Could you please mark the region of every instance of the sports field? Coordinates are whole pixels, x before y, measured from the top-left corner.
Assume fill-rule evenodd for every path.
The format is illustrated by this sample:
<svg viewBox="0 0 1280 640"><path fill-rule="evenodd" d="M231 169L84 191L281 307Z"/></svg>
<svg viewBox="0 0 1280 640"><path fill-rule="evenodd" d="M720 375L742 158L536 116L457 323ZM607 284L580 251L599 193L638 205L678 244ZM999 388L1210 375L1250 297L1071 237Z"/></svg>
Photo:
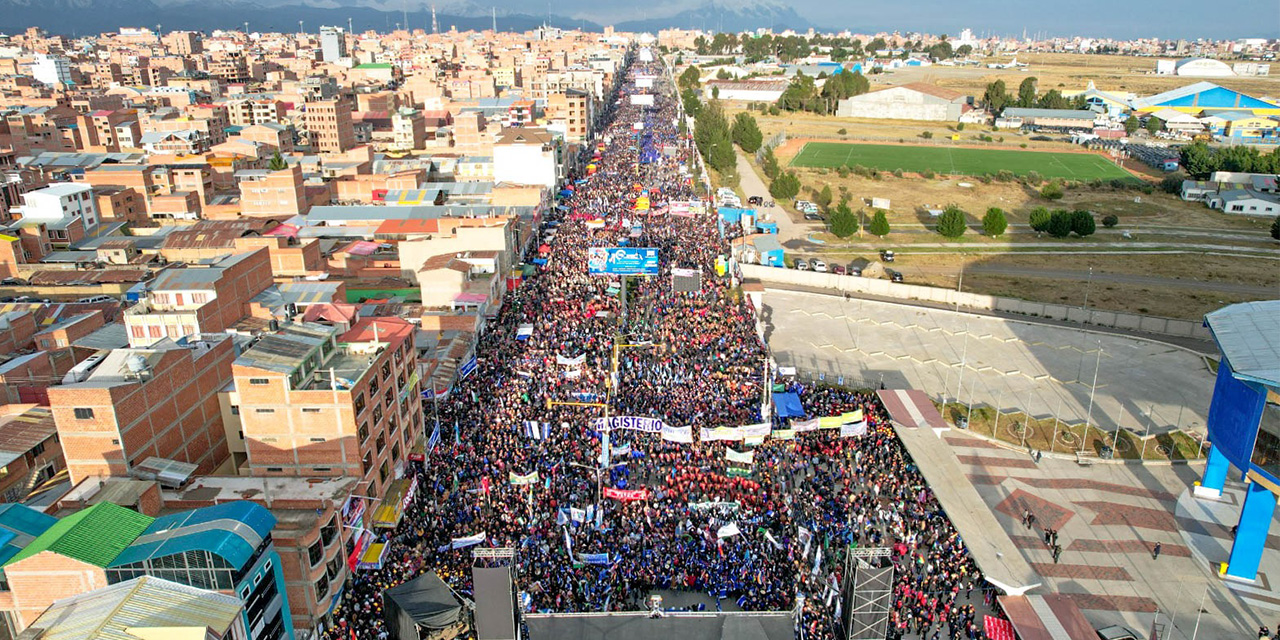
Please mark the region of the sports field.
<svg viewBox="0 0 1280 640"><path fill-rule="evenodd" d="M1003 169L1020 176L1033 170L1046 178L1081 180L1124 178L1135 179L1132 175L1101 156L1087 153L1063 153L998 149L981 149L954 147L859 144L811 142L806 144L790 163L796 167L828 168L861 166L884 171L902 170L917 173L929 170L941 174L971 175L996 174Z"/></svg>

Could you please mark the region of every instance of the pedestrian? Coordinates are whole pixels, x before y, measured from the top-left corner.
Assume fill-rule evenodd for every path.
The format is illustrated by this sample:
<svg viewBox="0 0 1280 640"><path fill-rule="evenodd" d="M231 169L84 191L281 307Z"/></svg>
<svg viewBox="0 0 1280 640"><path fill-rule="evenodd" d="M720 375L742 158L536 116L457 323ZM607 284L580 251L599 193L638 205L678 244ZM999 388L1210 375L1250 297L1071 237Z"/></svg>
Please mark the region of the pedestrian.
<svg viewBox="0 0 1280 640"><path fill-rule="evenodd" d="M1152 555L1153 559L1158 559L1161 552L1162 546L1162 542L1157 542L1153 548Z"/></svg>
<svg viewBox="0 0 1280 640"><path fill-rule="evenodd" d="M1062 549L1060 545L1054 545L1052 551L1052 556L1054 564L1058 564Z"/></svg>
<svg viewBox="0 0 1280 640"><path fill-rule="evenodd" d="M1024 526L1030 528L1030 517L1031 515L1029 509L1024 509L1024 513L1021 521Z"/></svg>
<svg viewBox="0 0 1280 640"><path fill-rule="evenodd" d="M1050 529L1045 529L1043 534L1044 542L1047 546L1052 546L1052 538L1051 540L1052 530Z"/></svg>
<svg viewBox="0 0 1280 640"><path fill-rule="evenodd" d="M1034 513L1029 513L1028 518L1028 523L1027 528L1031 530L1034 526L1036 518Z"/></svg>

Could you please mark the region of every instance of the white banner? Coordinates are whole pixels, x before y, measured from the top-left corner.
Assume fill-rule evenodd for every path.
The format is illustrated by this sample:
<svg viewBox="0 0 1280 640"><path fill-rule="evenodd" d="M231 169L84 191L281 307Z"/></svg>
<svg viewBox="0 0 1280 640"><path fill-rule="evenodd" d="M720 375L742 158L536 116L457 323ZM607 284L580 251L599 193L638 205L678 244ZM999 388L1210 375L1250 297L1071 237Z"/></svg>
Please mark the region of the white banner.
<svg viewBox="0 0 1280 640"><path fill-rule="evenodd" d="M663 425L661 432L662 439L668 441L688 444L693 442L692 426L678 427L674 427L667 425Z"/></svg>
<svg viewBox="0 0 1280 640"><path fill-rule="evenodd" d="M624 456L628 456L632 453L632 448L630 444L611 448L610 453L611 457Z"/></svg>
<svg viewBox="0 0 1280 640"><path fill-rule="evenodd" d="M476 545L484 542L487 537L486 533L482 532L471 536L460 538L453 538L449 546L453 549L460 549Z"/></svg>
<svg viewBox="0 0 1280 640"><path fill-rule="evenodd" d="M842 425L840 428L840 433L841 437L858 437L866 435L867 431L867 424L864 420L859 422Z"/></svg>
<svg viewBox="0 0 1280 640"><path fill-rule="evenodd" d="M740 529L736 523L730 523L719 528L717 532L717 538L721 539L738 535L741 533Z"/></svg>
<svg viewBox="0 0 1280 640"><path fill-rule="evenodd" d="M557 365L570 366L581 366L585 361L586 354L584 353L574 358L569 358L559 355L556 356Z"/></svg>
<svg viewBox="0 0 1280 640"><path fill-rule="evenodd" d="M606 418L597 418L592 420L591 425L593 430L600 431L607 429L618 429L635 430L650 433L661 433L666 425L662 420L654 418L623 416Z"/></svg>
<svg viewBox="0 0 1280 640"><path fill-rule="evenodd" d="M526 474L517 474L513 472L509 472L509 483L514 486L518 486L531 485L539 481L539 474L536 470Z"/></svg>
<svg viewBox="0 0 1280 640"><path fill-rule="evenodd" d="M820 418L813 418L809 420L799 421L792 421L792 430L799 433L800 432L815 431L819 429L820 423Z"/></svg>
<svg viewBox="0 0 1280 640"><path fill-rule="evenodd" d="M725 453L727 461L731 462L750 465L754 463L754 452L739 452L727 447Z"/></svg>

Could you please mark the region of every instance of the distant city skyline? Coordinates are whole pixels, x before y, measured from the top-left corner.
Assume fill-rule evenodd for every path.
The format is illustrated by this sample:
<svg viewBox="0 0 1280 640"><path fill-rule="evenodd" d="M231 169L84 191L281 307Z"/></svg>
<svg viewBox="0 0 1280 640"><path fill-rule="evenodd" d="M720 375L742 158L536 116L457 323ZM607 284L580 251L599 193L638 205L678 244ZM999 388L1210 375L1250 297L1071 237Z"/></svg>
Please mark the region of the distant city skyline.
<svg viewBox="0 0 1280 640"><path fill-rule="evenodd" d="M1273 3L1258 16L1259 3L1252 0L1225 0L1214 5L1211 19L1202 19L1203 4L1180 0L1117 3L1106 0L1078 0L1065 12L1055 6L1029 3L1016 6L993 0L971 0L959 11L953 2L941 0L911 0L892 4L835 3L813 0L660 0L654 3L602 2L595 0L560 0L555 3L532 3L525 0L404 0L260 0L249 7L240 0L211 0L197 4L189 0L55 0L35 4L26 0L0 0L0 31L16 32L28 26L39 26L58 32L110 31L123 26L140 26L138 19L163 21L165 29L199 29L238 28L245 17L263 31L286 29L301 18L312 33L326 20L353 18L357 30L394 28L403 13L412 28L426 28L430 21L425 16L433 3L444 20L442 28L455 23L460 30L485 28L491 11L497 10L499 30L523 30L545 16L558 26L581 26L591 31L612 25L629 30L672 28L736 31L764 28L804 30L811 27L826 32L921 32L956 36L963 28L971 28L976 36L1027 37L1085 37L1128 40L1141 38L1198 39L1280 38L1280 5ZM85 13L67 14L69 3Z"/></svg>

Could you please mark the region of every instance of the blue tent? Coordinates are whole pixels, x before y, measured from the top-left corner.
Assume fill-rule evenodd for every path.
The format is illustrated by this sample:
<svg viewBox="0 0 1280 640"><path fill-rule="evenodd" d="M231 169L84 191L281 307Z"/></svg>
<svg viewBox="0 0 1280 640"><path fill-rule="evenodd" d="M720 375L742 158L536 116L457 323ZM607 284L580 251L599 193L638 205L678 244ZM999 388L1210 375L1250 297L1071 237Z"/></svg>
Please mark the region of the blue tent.
<svg viewBox="0 0 1280 640"><path fill-rule="evenodd" d="M789 417L804 418L805 414L798 394L793 392L785 393L774 393L773 397L775 404L775 411L777 416L786 418Z"/></svg>

